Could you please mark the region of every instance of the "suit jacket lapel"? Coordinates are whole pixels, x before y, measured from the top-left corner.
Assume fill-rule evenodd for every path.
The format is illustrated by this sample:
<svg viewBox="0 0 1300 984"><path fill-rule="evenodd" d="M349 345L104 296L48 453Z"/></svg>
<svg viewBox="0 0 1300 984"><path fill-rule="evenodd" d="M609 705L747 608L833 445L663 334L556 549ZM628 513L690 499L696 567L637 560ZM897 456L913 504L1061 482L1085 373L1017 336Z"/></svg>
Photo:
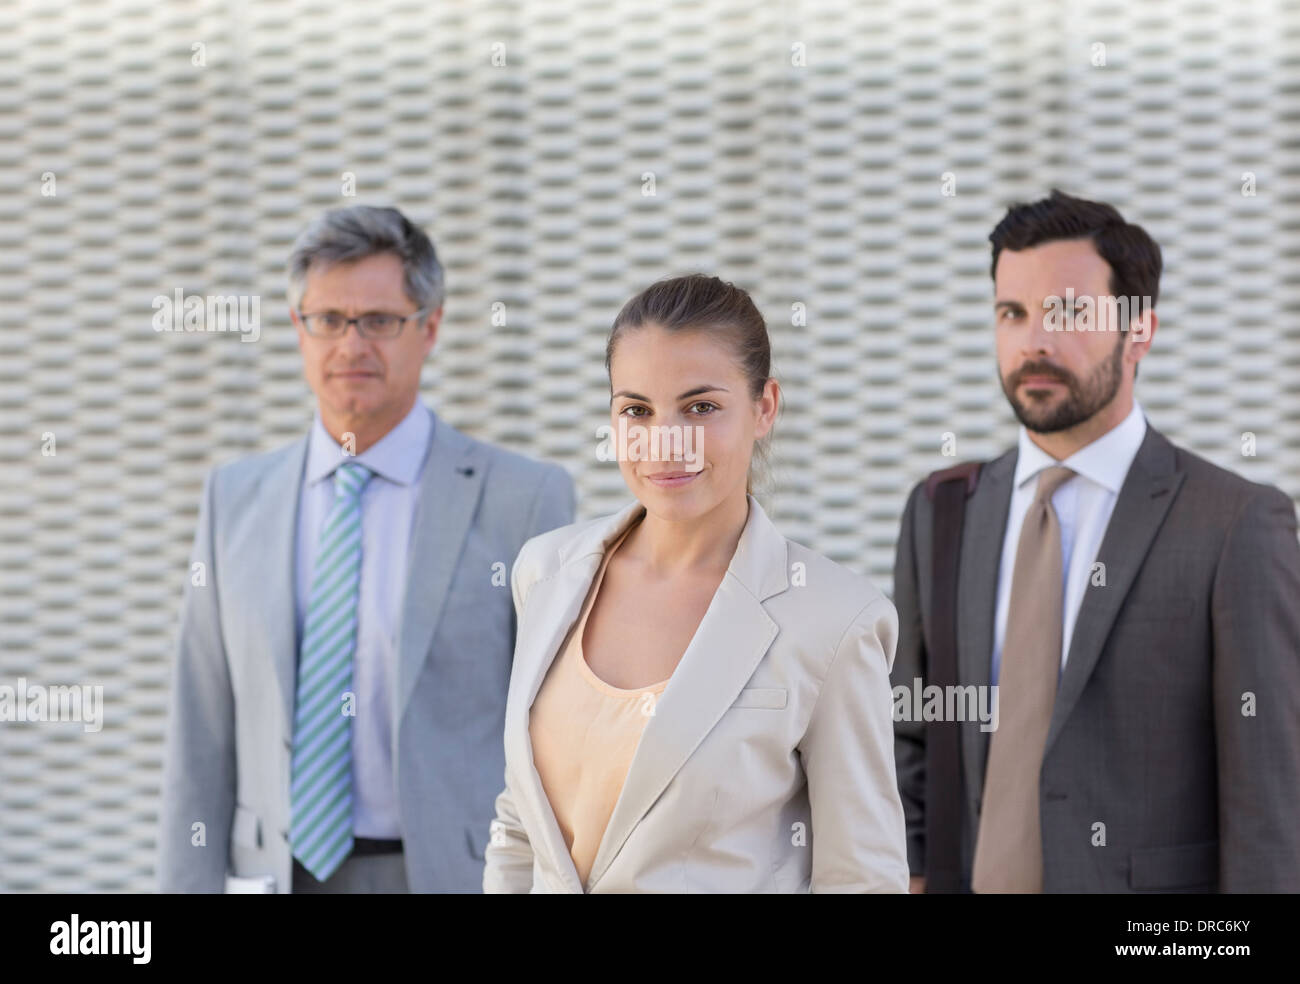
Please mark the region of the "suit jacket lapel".
<svg viewBox="0 0 1300 984"><path fill-rule="evenodd" d="M510 758L518 763L518 796L516 808L531 821L524 824L531 835L540 834L540 842L534 840L534 849L543 851L549 857L550 869L558 873L569 892L583 893L583 887L534 763L529 732L529 711L544 679L565 638L578 617L607 546L644 510L636 501L616 515L588 527L560 550L560 568L555 576L541 580L531 588L523 620L518 627L517 646L510 686L504 739Z"/></svg>
<svg viewBox="0 0 1300 984"><path fill-rule="evenodd" d="M976 490L968 504L963 529L958 590L959 620L958 671L961 684L988 687L990 683L1000 562L1018 453L1013 450L992 461L982 470ZM962 756L967 795L978 795L982 787L989 737L975 721L965 723L962 729Z"/></svg>
<svg viewBox="0 0 1300 984"><path fill-rule="evenodd" d="M1186 475L1176 469L1174 447L1150 425L1119 493L1096 560L1104 564L1105 586L1089 584L1080 608L1056 698L1045 749L1049 750L1080 696L1100 656L1105 641L1155 537Z"/></svg>
<svg viewBox="0 0 1300 984"><path fill-rule="evenodd" d="M421 473L419 499L412 526L399 643L396 698L395 733L399 726L424 661L430 650L481 491L486 463L480 460L480 448L431 412L434 419L428 453Z"/></svg>
<svg viewBox="0 0 1300 984"><path fill-rule="evenodd" d="M530 613L538 614L521 625L510 699L514 706L507 707L505 741L511 757L517 764L519 795L516 806L527 828L535 850L550 858L549 868L559 874L569 892L580 893L584 890L534 763L529 732L529 710L565 636L578 616L587 592L598 568L600 556L596 555L567 566L554 577L538 583L530 595Z"/></svg>
<svg viewBox="0 0 1300 984"><path fill-rule="evenodd" d="M598 848L588 882L594 888L637 825L681 767L734 701L777 635L778 627L762 606L763 600L788 588L787 543L751 495L749 517L730 564L700 624L650 717L629 767L627 778Z"/></svg>
<svg viewBox="0 0 1300 984"><path fill-rule="evenodd" d="M281 692L285 740L291 741L294 716L298 643L296 616L296 551L298 511L308 440L305 435L288 448L270 467L260 483L259 498L265 496L266 508L253 511L254 518L249 543L254 547L241 560L242 572L235 575L248 583L262 585L262 603L258 609L264 625L262 636ZM269 571L267 557L272 558Z"/></svg>

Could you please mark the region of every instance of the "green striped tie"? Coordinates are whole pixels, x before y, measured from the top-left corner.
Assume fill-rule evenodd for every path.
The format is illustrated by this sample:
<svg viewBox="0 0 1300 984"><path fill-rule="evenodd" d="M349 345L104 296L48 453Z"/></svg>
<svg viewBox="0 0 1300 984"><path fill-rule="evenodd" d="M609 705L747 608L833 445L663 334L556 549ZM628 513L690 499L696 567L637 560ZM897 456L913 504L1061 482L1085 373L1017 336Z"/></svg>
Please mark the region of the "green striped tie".
<svg viewBox="0 0 1300 984"><path fill-rule="evenodd" d="M362 545L361 494L373 473L358 463L340 464L334 475L335 500L323 526L314 563L310 599L304 624L298 669L292 758L290 839L294 857L321 882L328 878L345 861L353 846L353 794L351 768L351 717L343 713L342 697L352 686Z"/></svg>

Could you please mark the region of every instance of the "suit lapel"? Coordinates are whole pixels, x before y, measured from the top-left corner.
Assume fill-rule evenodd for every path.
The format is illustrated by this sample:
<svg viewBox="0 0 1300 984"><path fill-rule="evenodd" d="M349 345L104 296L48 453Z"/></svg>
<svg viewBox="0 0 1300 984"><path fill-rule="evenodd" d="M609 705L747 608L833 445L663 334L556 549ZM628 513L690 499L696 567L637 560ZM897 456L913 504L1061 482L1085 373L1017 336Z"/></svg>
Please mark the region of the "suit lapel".
<svg viewBox="0 0 1300 984"><path fill-rule="evenodd" d="M751 495L749 517L732 560L712 600L646 726L629 767L628 775L597 851L587 883L593 888L622 848L628 837L701 741L725 713L756 668L778 633L778 627L762 606L762 601L788 587L786 542Z"/></svg>
<svg viewBox="0 0 1300 984"><path fill-rule="evenodd" d="M566 566L554 577L538 583L529 596L529 619L521 624L510 699L519 705L507 708L505 740L511 759L517 762L521 796L516 805L522 817L526 813L530 822L524 824L536 848L549 856L551 870L559 873L568 891L582 894L582 884L534 764L529 729L530 709L543 680L564 638L575 621L599 565L598 554ZM534 835L541 832L541 843Z"/></svg>
<svg viewBox="0 0 1300 984"><path fill-rule="evenodd" d="M534 764L529 730L530 709L544 679L565 638L578 617L605 550L644 508L635 502L617 514L585 528L559 551L561 565L555 576L541 580L531 588L523 618L518 627L516 654L511 679L504 738L509 757L518 763L519 798L516 807L531 820L524 825L531 833L541 833L540 847L549 857L551 870L559 873L568 891L581 894L584 889Z"/></svg>
<svg viewBox="0 0 1300 984"><path fill-rule="evenodd" d="M480 495L486 466L476 445L431 412L433 423L428 453L422 469L417 509L413 521L408 556L406 585L399 636L398 666L394 728L396 733L433 640Z"/></svg>
<svg viewBox="0 0 1300 984"><path fill-rule="evenodd" d="M262 637L281 693L285 739L290 741L294 712L298 645L296 615L296 541L298 512L308 440L305 435L293 444L272 464L259 484L258 498L264 498L266 509L252 510L254 518L249 542L254 548L245 556L243 572L237 576L246 579L246 583L262 585L262 603L258 607L263 623ZM267 567L267 557L273 558L271 569Z"/></svg>
<svg viewBox="0 0 1300 984"><path fill-rule="evenodd" d="M670 681L655 706L630 765L626 781L599 846L588 882L594 887L635 828L688 758L734 701L777 635L777 625L749 591L728 573L723 580Z"/></svg>
<svg viewBox="0 0 1300 984"><path fill-rule="evenodd" d="M1080 696L1098 660L1109 632L1161 525L1186 475L1176 469L1174 447L1150 425L1119 493L1096 560L1105 565L1105 586L1090 584L1083 597L1056 698L1045 749L1049 751Z"/></svg>
<svg viewBox="0 0 1300 984"><path fill-rule="evenodd" d="M987 465L980 475L976 490L967 506L962 539L958 591L959 618L958 659L959 680L964 684L988 688L990 683L1000 561L1011 497L1018 452L1013 449ZM962 759L968 795L981 791L989 738L988 733L980 730L979 722L967 722L962 729Z"/></svg>

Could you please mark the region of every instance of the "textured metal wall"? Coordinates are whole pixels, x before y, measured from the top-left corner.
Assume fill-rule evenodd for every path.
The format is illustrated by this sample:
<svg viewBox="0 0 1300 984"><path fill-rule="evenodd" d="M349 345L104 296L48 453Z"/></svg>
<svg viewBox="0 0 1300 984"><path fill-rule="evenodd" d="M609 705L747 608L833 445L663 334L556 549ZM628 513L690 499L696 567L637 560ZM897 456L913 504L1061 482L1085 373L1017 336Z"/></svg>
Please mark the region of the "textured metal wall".
<svg viewBox="0 0 1300 984"><path fill-rule="evenodd" d="M655 278L699 269L750 287L769 319L787 404L776 430L770 507L787 534L869 574L888 590L897 520L910 484L937 466L944 432L955 435L959 458L993 454L1015 438L994 374L986 236L1008 202L1039 197L1052 185L1114 202L1162 242L1167 260L1154 353L1143 365L1138 393L1157 427L1214 461L1300 494L1300 164L1300 1L1042 3L1029 0L643 3L578 0L535 2L8 2L0 13L0 683L102 684L106 725L94 735L75 724L0 724L0 890L150 890L167 675L202 475L213 464L288 441L303 431L312 411L283 302L283 259L298 228L322 208L351 202L396 203L432 231L448 271L449 297L441 340L427 368L426 397L451 422L470 433L566 465L579 481L583 517L611 511L627 500L616 466L596 461L595 428L606 419L605 331L622 301ZM262 337L154 332L152 300L175 292L261 296ZM1257 457L1241 456L1244 431L1257 435Z"/></svg>

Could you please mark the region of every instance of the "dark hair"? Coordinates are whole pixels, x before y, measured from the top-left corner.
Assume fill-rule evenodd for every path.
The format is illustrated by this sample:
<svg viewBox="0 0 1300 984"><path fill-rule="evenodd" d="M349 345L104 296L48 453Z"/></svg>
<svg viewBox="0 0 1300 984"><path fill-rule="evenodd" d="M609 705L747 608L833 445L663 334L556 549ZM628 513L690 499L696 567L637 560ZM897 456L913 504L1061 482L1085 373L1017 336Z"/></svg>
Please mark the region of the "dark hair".
<svg viewBox="0 0 1300 984"><path fill-rule="evenodd" d="M1160 247L1141 226L1126 222L1118 210L1109 204L1077 198L1053 188L1048 198L1033 203L1013 205L989 236L992 247L991 276L995 277L998 258L1003 248L1016 251L1059 240L1089 239L1111 269L1110 290L1115 297L1139 297L1138 313L1145 312L1147 297L1154 308L1158 295L1162 258Z"/></svg>
<svg viewBox="0 0 1300 984"><path fill-rule="evenodd" d="M758 400L771 374L771 349L765 321L749 294L733 284L711 276L692 274L658 281L629 300L615 317L606 347L605 364L608 375L615 345L627 332L654 324L668 331L703 331L720 336L731 348L741 371L747 380L751 399ZM756 446L756 454L762 459L766 454L765 439Z"/></svg>

